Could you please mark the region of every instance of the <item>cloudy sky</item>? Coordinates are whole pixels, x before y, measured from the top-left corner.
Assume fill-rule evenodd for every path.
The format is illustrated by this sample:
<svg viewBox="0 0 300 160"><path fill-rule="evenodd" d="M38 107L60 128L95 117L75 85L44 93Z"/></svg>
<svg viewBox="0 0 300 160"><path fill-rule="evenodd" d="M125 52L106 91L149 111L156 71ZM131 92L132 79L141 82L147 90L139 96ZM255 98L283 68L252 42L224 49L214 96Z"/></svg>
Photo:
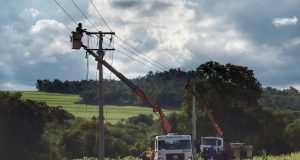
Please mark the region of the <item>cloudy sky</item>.
<svg viewBox="0 0 300 160"><path fill-rule="evenodd" d="M300 0L294 0L194 0L92 0L73 0L88 18L84 17L71 0L56 0L61 5L75 21L71 20L53 0L21 0L7 1L1 0L0 21L0 90L33 90L37 79L84 80L87 68L84 50L72 50L70 42L70 32L76 28L76 23L82 22L85 29L92 31L100 30L110 31L103 22L93 4L103 16L110 28L122 39L139 51L134 50L117 38L114 38L115 47L118 51L106 53L105 59L128 77L144 76L148 71L164 71L158 67L156 61L169 68L180 68L186 71L195 69L201 64L211 60L224 64L229 63L246 66L253 70L259 81L265 86L270 86L280 88L285 88L292 86L300 89L300 9ZM89 77L95 79L97 74L94 59L90 58ZM97 47L97 37L92 37L88 40L84 36L84 42L92 47ZM109 78L115 78L105 69L104 77ZM131 58L123 55L128 54Z"/></svg>

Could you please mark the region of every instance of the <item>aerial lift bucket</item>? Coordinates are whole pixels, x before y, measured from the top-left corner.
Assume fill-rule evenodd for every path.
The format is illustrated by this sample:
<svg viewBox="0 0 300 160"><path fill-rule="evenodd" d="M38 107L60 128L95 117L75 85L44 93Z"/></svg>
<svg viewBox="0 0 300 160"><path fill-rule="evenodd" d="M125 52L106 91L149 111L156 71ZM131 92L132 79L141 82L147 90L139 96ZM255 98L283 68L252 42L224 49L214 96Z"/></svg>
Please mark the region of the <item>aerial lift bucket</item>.
<svg viewBox="0 0 300 160"><path fill-rule="evenodd" d="M82 43L81 38L82 40L83 34L82 32L72 32L72 38L71 36L72 44L72 49L77 49L78 50L83 46Z"/></svg>

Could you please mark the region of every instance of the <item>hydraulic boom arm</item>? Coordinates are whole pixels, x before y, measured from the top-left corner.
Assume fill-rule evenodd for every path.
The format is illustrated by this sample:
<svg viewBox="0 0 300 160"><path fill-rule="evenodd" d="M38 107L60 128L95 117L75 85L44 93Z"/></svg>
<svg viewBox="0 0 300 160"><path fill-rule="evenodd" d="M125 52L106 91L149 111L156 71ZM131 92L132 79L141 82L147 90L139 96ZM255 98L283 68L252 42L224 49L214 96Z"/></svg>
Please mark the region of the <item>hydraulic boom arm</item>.
<svg viewBox="0 0 300 160"><path fill-rule="evenodd" d="M223 132L216 121L215 120L215 119L211 112L209 111L207 106L205 105L203 106L202 107L203 112L207 115L207 116L210 123L214 128L218 137L222 137L223 136ZM192 85L191 86L190 82L186 82L188 83L185 86L185 91L190 93L194 96L195 96L198 102L200 102L200 98L197 96L196 95L193 90Z"/></svg>
<svg viewBox="0 0 300 160"><path fill-rule="evenodd" d="M153 109L153 112L158 112L160 116L160 118L165 135L166 134L171 132L171 127L163 112L161 108L157 106L157 105L153 100L148 98L144 92L137 86L127 78L121 73L117 71L117 70L104 60L100 58L99 57L97 54L90 50L85 46L82 47L90 54L99 62L101 63L108 69L113 73L123 82L130 88L131 88L134 93L138 96L147 104Z"/></svg>

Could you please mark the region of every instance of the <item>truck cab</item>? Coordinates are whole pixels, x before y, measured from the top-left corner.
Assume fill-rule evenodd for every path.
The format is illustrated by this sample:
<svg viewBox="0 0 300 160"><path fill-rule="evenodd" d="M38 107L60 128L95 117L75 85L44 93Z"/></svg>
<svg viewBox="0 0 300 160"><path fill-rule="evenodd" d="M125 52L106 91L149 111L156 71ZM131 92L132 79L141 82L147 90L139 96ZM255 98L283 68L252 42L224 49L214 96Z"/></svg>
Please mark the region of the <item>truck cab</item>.
<svg viewBox="0 0 300 160"><path fill-rule="evenodd" d="M200 153L202 158L207 159L218 159L218 157L222 157L222 156L224 149L224 145L223 138L217 137L201 137Z"/></svg>
<svg viewBox="0 0 300 160"><path fill-rule="evenodd" d="M154 160L192 160L192 151L191 136L189 135L179 135L172 133L167 134L169 135L165 135L157 136L155 138L155 147Z"/></svg>

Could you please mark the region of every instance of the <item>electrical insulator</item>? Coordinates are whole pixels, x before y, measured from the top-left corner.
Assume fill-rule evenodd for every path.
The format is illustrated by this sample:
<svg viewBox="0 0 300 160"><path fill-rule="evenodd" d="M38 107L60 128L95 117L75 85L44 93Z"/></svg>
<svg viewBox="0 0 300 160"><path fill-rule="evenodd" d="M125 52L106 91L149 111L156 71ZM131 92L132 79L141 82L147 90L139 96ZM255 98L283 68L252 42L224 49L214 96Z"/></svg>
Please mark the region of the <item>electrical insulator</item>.
<svg viewBox="0 0 300 160"><path fill-rule="evenodd" d="M82 43L81 38L82 40L83 34L82 32L72 32L72 49L77 49L77 50L81 48L83 46Z"/></svg>

